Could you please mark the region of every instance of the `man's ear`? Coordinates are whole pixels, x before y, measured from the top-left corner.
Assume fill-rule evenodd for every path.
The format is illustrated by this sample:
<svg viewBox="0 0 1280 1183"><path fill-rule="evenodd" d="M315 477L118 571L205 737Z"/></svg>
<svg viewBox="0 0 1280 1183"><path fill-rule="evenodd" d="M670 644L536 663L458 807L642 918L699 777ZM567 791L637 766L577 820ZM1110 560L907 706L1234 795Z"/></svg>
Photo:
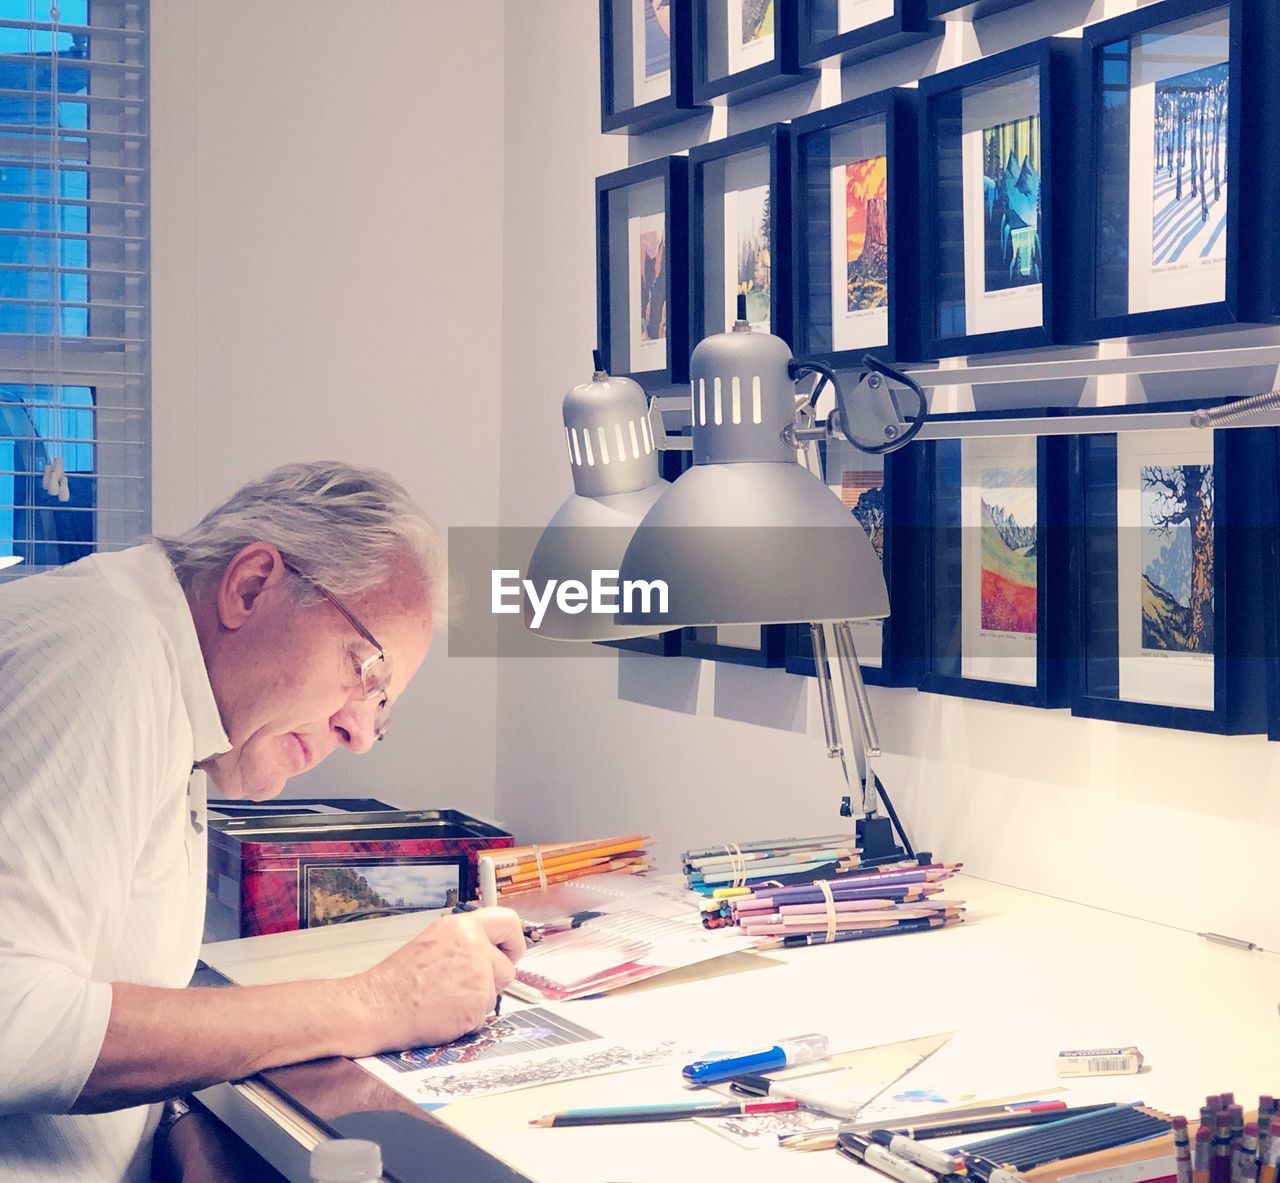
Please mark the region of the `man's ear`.
<svg viewBox="0 0 1280 1183"><path fill-rule="evenodd" d="M276 547L267 542L254 542L244 547L231 559L224 571L217 591L217 607L219 622L222 627L234 630L240 628L263 603L265 597L281 588L287 573L282 556Z"/></svg>

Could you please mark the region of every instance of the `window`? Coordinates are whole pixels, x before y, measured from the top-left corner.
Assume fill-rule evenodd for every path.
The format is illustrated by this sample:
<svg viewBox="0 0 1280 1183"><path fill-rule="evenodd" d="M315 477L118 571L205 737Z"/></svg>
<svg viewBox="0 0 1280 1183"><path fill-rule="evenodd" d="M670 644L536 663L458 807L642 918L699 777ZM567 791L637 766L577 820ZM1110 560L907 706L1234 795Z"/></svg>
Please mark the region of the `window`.
<svg viewBox="0 0 1280 1183"><path fill-rule="evenodd" d="M150 528L147 101L147 0L0 0L0 557L16 554L26 561L0 577L73 561L95 550L128 546Z"/></svg>

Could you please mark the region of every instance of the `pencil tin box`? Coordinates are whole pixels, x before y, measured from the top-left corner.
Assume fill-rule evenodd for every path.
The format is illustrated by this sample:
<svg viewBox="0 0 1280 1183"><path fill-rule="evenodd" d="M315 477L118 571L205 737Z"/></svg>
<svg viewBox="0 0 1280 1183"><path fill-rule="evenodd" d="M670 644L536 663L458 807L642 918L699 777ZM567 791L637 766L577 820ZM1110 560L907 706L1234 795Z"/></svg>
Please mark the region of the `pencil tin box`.
<svg viewBox="0 0 1280 1183"><path fill-rule="evenodd" d="M451 810L384 810L367 812L220 817L212 809L209 823L208 882L205 940L225 940L451 906L476 895L476 851L513 845L513 836L492 824Z"/></svg>

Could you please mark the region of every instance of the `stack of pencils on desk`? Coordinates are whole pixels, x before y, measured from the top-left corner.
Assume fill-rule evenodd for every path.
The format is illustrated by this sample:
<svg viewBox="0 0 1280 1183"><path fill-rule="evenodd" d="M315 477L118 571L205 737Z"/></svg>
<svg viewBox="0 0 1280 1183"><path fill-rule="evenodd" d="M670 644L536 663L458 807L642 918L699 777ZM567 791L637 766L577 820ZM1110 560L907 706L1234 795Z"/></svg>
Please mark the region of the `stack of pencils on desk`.
<svg viewBox="0 0 1280 1183"><path fill-rule="evenodd" d="M902 934L952 926L963 921L963 901L941 897L943 882L952 877L960 864L913 862L870 868L859 868L818 881L777 886L759 883L703 905L703 924L709 928L736 926L743 934L764 938L763 948L791 947Z"/></svg>
<svg viewBox="0 0 1280 1183"><path fill-rule="evenodd" d="M810 881L852 869L860 866L860 853L853 834L837 834L814 837L777 839L725 845L684 852L682 857L686 882L690 889L713 897L733 889L764 881L784 883Z"/></svg>
<svg viewBox="0 0 1280 1183"><path fill-rule="evenodd" d="M632 834L592 839L481 850L476 857L489 859L494 866L498 899L506 899L551 885L595 874L610 873L639 873L652 868L646 845L651 841L649 835Z"/></svg>

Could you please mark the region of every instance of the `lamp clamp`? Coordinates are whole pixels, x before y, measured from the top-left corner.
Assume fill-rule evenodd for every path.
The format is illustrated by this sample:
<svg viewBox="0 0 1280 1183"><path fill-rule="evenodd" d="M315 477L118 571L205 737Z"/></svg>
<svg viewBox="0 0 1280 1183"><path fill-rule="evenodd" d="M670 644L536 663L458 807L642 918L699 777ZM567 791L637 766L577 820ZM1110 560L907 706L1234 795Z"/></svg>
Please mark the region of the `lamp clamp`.
<svg viewBox="0 0 1280 1183"><path fill-rule="evenodd" d="M899 449L916 436L927 418L927 400L921 387L909 376L868 354L863 356L857 382L847 396L834 370L825 364L814 360L797 359L791 363L790 374L797 381L812 373L820 377L805 401L798 400L796 422L784 429L783 438L794 447L808 441L843 439L862 451L872 454L882 454ZM820 394L829 382L832 387L836 404L824 421L817 421L815 408ZM917 406L913 415L904 414L898 395L900 389L914 395Z"/></svg>

